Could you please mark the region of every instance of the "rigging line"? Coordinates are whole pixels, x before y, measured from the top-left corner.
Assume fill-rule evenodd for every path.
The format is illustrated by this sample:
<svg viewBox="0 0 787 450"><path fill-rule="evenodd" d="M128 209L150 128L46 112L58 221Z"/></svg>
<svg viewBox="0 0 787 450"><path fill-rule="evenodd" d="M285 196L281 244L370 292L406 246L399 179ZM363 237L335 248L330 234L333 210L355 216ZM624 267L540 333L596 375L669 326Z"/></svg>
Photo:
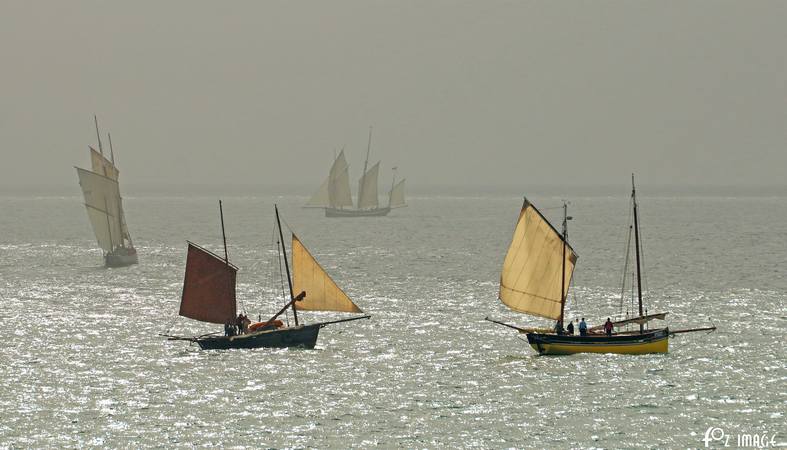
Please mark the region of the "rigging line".
<svg viewBox="0 0 787 450"><path fill-rule="evenodd" d="M277 252L279 273L279 277L281 289L281 298L286 298L285 288L284 283L284 274L282 268L282 255L281 244L276 236L274 235L275 240L276 238ZM289 316L288 311L285 311L285 318L289 328Z"/></svg>
<svg viewBox="0 0 787 450"><path fill-rule="evenodd" d="M631 229L629 226L628 236L625 248L625 253L624 266L622 276L622 281L620 299L620 309L622 314L624 302L626 289L626 281L628 269L628 266L630 259Z"/></svg>
<svg viewBox="0 0 787 450"><path fill-rule="evenodd" d="M174 326L175 322L178 320L179 316L180 315L176 315L172 320L168 326L166 330L163 334L170 334L171 331Z"/></svg>

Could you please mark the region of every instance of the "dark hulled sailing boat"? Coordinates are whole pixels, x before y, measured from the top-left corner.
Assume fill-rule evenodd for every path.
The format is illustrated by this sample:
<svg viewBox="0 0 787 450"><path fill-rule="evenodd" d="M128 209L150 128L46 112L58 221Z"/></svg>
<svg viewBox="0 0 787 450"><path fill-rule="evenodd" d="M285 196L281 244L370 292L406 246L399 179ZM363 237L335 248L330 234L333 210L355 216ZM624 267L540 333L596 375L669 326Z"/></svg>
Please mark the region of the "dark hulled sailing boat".
<svg viewBox="0 0 787 450"><path fill-rule="evenodd" d="M111 142L111 135L109 138L111 159L107 159L104 155L96 117L94 116L99 147L99 152L89 146L92 170L76 167L86 206L88 215L97 240L104 253L105 266L110 267L121 267L138 263L138 257L126 224L118 182L119 172L115 164L114 153Z"/></svg>
<svg viewBox="0 0 787 450"><path fill-rule="evenodd" d="M311 208L324 208L326 217L360 217L385 216L393 209L406 206L405 199L405 180L396 181L396 173L394 172L392 185L387 206L379 206L378 190L379 162L368 168L369 157L371 145L371 127L363 173L359 182L357 208L352 209L353 203L350 185L349 168L342 150L333 162L327 178L305 206Z"/></svg>
<svg viewBox="0 0 787 450"><path fill-rule="evenodd" d="M648 330L644 330L644 324L655 319L664 319L667 313L643 314L640 261L638 209L632 175L632 201L636 255L638 296L638 316L615 322L616 327L634 323L639 324L639 330L618 332L609 336L600 332L600 327L591 328L586 336L570 335L562 333L566 299L574 268L578 257L568 242L567 224L570 219L564 203L563 231L559 233L539 211L526 198L503 265L500 284L499 299L512 310L534 316L556 320L554 330L548 329L522 328L494 320L486 319L526 334L528 342L539 354L560 355L589 352L629 354L664 353L668 352L668 340L671 335L695 331L713 331L715 327L670 331L667 327Z"/></svg>
<svg viewBox="0 0 787 450"><path fill-rule="evenodd" d="M332 311L358 313L363 313L335 283L322 268L297 237L292 233L292 277L291 275L277 207L276 218L281 244L278 249L283 256L289 289L289 302L267 321L252 324L246 333L232 336L223 336L217 333L194 337L166 336L172 340L183 340L197 343L203 349L257 348L264 347L295 347L314 348L320 329L330 324L368 318L369 315L340 320L308 324L300 324L297 310ZM195 320L218 324L235 323L237 309L235 288L237 268L229 262L226 245L226 236L224 239L224 259L217 255L189 241L183 291L179 314ZM286 326L277 318L288 310L292 310L295 326ZM222 233L224 237L223 211L220 203Z"/></svg>

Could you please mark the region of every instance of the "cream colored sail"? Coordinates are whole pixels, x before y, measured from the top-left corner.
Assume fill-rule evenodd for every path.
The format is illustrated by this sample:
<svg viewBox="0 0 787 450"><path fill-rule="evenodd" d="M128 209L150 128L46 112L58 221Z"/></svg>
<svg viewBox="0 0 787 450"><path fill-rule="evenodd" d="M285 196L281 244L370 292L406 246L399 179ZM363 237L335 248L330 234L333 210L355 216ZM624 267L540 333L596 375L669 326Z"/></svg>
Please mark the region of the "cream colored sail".
<svg viewBox="0 0 787 450"><path fill-rule="evenodd" d="M406 206L405 199L405 180L403 179L394 186L390 193L390 201L389 208L397 208Z"/></svg>
<svg viewBox="0 0 787 450"><path fill-rule="evenodd" d="M119 190L117 181L99 174L81 168L77 168L80 184L83 192L88 215L99 245L104 251L109 252L122 245L125 232L122 222Z"/></svg>
<svg viewBox="0 0 787 450"><path fill-rule="evenodd" d="M515 311L557 320L561 314L561 305L564 300L570 282L577 256L569 245L565 245L565 266L563 262L563 241L561 236L531 203L525 200L512 240L505 258L501 275L499 297L502 302ZM565 267L565 288L563 288L562 268Z"/></svg>
<svg viewBox="0 0 787 450"><path fill-rule="evenodd" d="M322 208L326 207L330 205L329 190L329 184L330 178L326 178L318 190L304 206L308 208Z"/></svg>
<svg viewBox="0 0 787 450"><path fill-rule="evenodd" d="M295 235L292 234L292 272L293 291L296 295L302 291L306 291L306 297L302 300L295 303L296 308L300 310L334 311L360 313L362 312L336 284L319 264Z"/></svg>
<svg viewBox="0 0 787 450"><path fill-rule="evenodd" d="M89 147L91 155L91 159L92 171L96 173L107 177L113 180L117 181L119 177L119 172L116 166L112 162L107 159L100 153L91 147Z"/></svg>
<svg viewBox="0 0 787 450"><path fill-rule="evenodd" d="M373 209L378 207L378 187L379 161L367 171L359 181L359 188L358 209Z"/></svg>
<svg viewBox="0 0 787 450"><path fill-rule="evenodd" d="M329 206L335 208L339 208L353 205L350 187L349 172L349 167L346 161L343 149L334 162L330 170L328 182Z"/></svg>

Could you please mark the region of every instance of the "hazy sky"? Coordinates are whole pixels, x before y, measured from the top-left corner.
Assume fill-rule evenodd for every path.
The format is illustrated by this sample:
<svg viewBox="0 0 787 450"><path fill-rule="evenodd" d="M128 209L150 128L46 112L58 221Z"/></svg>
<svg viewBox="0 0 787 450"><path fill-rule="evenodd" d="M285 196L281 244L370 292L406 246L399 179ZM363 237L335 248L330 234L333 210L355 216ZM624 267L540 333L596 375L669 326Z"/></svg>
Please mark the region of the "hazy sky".
<svg viewBox="0 0 787 450"><path fill-rule="evenodd" d="M783 1L368 1L148 1L1 1L0 12L0 186L78 184L73 165L88 166L87 144L96 144L92 115L97 112L103 131L111 130L123 182L131 184L298 184L320 186L336 149L345 145L353 179L360 178L369 124L374 126L372 160L383 159L383 185L388 184L392 164L414 185L624 184L633 170L644 184L784 185L787 168L787 2Z"/></svg>

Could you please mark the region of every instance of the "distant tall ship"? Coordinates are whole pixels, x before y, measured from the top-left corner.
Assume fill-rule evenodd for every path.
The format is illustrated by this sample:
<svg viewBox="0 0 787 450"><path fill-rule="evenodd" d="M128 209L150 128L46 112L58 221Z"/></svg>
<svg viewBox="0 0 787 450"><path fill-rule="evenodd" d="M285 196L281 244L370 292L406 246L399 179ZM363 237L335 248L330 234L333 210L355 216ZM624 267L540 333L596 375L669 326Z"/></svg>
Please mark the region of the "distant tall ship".
<svg viewBox="0 0 787 450"><path fill-rule="evenodd" d="M105 266L110 267L122 267L138 263L138 257L129 232L124 215L118 180L119 171L115 165L110 135L108 135L110 150L110 160L104 156L97 120L94 115L99 148L99 152L89 146L91 158L92 171L76 167L80 183L84 196L87 213L98 243L104 253Z"/></svg>
<svg viewBox="0 0 787 450"><path fill-rule="evenodd" d="M378 179L380 162L375 163L370 169L368 166L371 144L372 129L370 127L366 159L364 165L363 174L359 181L357 208L352 209L353 203L350 185L349 170L343 149L335 159L330 169L328 177L304 207L311 208L324 208L326 217L358 217L385 216L393 209L407 206L405 202L405 180L396 181L396 169L395 167L387 206L380 206L378 195Z"/></svg>

